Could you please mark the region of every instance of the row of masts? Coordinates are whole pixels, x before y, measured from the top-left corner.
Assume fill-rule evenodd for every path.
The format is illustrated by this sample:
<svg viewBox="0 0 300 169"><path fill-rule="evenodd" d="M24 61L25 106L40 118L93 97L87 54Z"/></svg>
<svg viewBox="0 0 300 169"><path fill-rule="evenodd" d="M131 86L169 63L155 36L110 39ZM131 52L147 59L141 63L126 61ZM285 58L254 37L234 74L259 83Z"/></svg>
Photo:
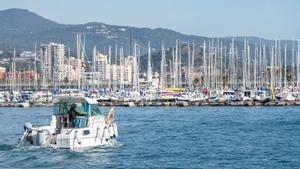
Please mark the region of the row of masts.
<svg viewBox="0 0 300 169"><path fill-rule="evenodd" d="M216 39L209 40L198 46L193 43L184 42L177 40L175 48L166 48L162 43L161 52L160 74L159 81L159 88L173 87L178 88L183 87L193 91L196 86L196 81L200 81L200 87L214 90L225 89L249 89L256 90L262 87L277 88L282 88L286 89L289 87L296 88L300 88L300 42L298 41L297 46L293 42L292 51L288 51L287 44L282 45L280 40L275 40L274 46L268 47L260 41L258 45L251 45L245 37L241 51L238 45L233 38L228 45L224 45L223 41ZM108 54L108 66L120 64L120 79L119 84L109 78L106 82L106 87L125 89L124 80L124 70L123 68L125 55L123 47L119 48L116 44L114 60L112 56L112 47L109 45ZM77 74L78 72L77 89L83 88L83 65L87 58L85 50L85 38L81 34L77 34L77 41L76 52L78 63ZM133 77L133 82L131 89L137 90L140 89L140 76L142 72L140 68L141 45L134 43L134 48L133 55L136 59L135 69L137 70ZM147 62L146 81L147 83L146 88L151 89L153 78L152 51L151 44L149 41L148 46ZM16 55L15 50L10 69L11 75L7 81L12 89L17 86L16 69ZM93 58L91 63L92 71L96 72L95 63L95 56L97 51L96 46L93 51ZM36 77L30 82L29 86L33 85L38 89L38 78ZM92 82L94 88L99 87L95 82L99 80L95 74ZM37 63L38 59L34 57L34 71L38 72ZM186 47L187 54L187 58L183 58L183 47ZM201 61L195 64L196 57ZM196 54L197 47L201 50ZM46 83L42 79L42 86ZM188 60L184 65L183 60ZM70 48L68 52L70 58ZM70 81L67 86L71 86ZM53 82L56 84L62 82ZM109 72L112 69L108 68ZM42 75L45 72L41 71Z"/></svg>
<svg viewBox="0 0 300 169"><path fill-rule="evenodd" d="M275 88L286 89L289 87L296 88L294 87L300 88L300 44L298 40L297 53L293 45L291 57L293 61L288 63L288 53L286 44L283 45L284 50L282 50L281 41L277 40L275 42L275 46L268 48L260 41L259 45L254 46L250 45L249 41L245 38L242 50L239 50L237 44L233 38L229 46L229 51L223 44L223 42L218 40L204 41L200 49L202 49L202 62L197 66L202 69L196 73L194 69L195 55L195 44L187 44L188 59L184 76L186 83L183 83L182 78L183 78L182 74L183 70L182 65L182 56L181 51L182 47L178 45L178 41L177 40L175 49L172 49L172 57L169 63L170 70L169 77L169 84L168 86L165 79L166 73L166 65L164 47L162 44L161 76L161 87L185 87L192 90L194 86L192 85L196 78L203 79L201 87L215 90L222 89L240 89L245 90L247 89L256 90L263 87L270 88Z"/></svg>
<svg viewBox="0 0 300 169"><path fill-rule="evenodd" d="M295 50L293 47L292 55L292 59L296 59L296 62L293 61L288 64L292 66L292 71L288 68L287 51L287 46L285 43L283 53L282 51L280 41L275 40L275 46L269 48L269 53L267 50L266 46L261 44L258 46L251 46L245 38L242 52L240 55L238 48L233 39L231 42L229 52L226 52L226 46L224 49L222 43L213 44L215 42L209 42L208 49L208 53L206 50L206 44L204 41L203 49L205 80L203 80L209 84L205 84L205 86L213 89L221 88L240 89L253 89L255 90L262 87L279 88L287 88L290 86L299 88L300 77L299 71L300 73L299 51L300 47L298 41L298 51L295 56ZM293 78L288 81L288 77L292 77ZM223 63L225 63L223 67Z"/></svg>

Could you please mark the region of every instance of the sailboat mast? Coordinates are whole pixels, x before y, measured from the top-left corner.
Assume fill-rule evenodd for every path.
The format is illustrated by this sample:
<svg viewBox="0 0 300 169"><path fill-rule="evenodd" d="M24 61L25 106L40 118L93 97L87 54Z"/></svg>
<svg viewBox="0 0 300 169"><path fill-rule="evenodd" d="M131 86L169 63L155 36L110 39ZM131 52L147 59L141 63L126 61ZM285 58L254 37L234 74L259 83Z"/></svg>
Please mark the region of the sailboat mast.
<svg viewBox="0 0 300 169"><path fill-rule="evenodd" d="M192 84L193 83L194 77L194 68L195 64L194 66L195 62L194 64L195 58L195 43L193 43L192 49L192 53L191 68L190 82L191 81ZM193 85L191 84L191 85L193 89Z"/></svg>
<svg viewBox="0 0 300 169"><path fill-rule="evenodd" d="M188 60L187 75L186 77L188 85L188 89L191 90L191 81L190 83L191 77L190 78L191 70L191 51L189 43L187 44L188 54Z"/></svg>
<svg viewBox="0 0 300 169"><path fill-rule="evenodd" d="M292 51L292 65L291 63L292 67L292 80L291 78L292 84L293 89L295 86L295 63L296 65L295 60L295 53L294 55L295 51L295 43L293 40Z"/></svg>
<svg viewBox="0 0 300 169"><path fill-rule="evenodd" d="M208 88L212 89L211 88L211 41L209 41L208 44L208 56L207 54L208 59L206 60L208 60L207 63L208 61L207 66L207 82Z"/></svg>
<svg viewBox="0 0 300 169"><path fill-rule="evenodd" d="M68 48L68 72L67 70L68 74L68 86L69 90L70 88L71 83L70 85L71 82L71 72L73 68L71 68L70 57L70 48Z"/></svg>
<svg viewBox="0 0 300 169"><path fill-rule="evenodd" d="M160 83L160 88L165 88L165 73L166 75L165 66L166 63L165 58L165 53L164 44L162 44L162 48L161 55L162 57L161 62L161 66L160 64L161 68Z"/></svg>
<svg viewBox="0 0 300 169"><path fill-rule="evenodd" d="M203 45L203 60L204 74L204 87L208 87L207 84L207 70L206 55L206 43L204 40Z"/></svg>
<svg viewBox="0 0 300 169"><path fill-rule="evenodd" d="M177 49L172 48L172 72L173 76L172 74L173 84L172 82L173 87L176 87L176 70L175 55L175 50Z"/></svg>
<svg viewBox="0 0 300 169"><path fill-rule="evenodd" d="M178 87L182 87L182 59L181 44L179 40L178 53L178 60L179 58L178 65Z"/></svg>
<svg viewBox="0 0 300 169"><path fill-rule="evenodd" d="M147 74L147 78L148 90L151 86L152 80L152 73L151 58L151 46L149 41L148 44L148 63Z"/></svg>
<svg viewBox="0 0 300 169"><path fill-rule="evenodd" d="M12 82L13 86L12 84L13 88L11 89L16 90L16 63L15 65L16 61L16 50L14 49L13 55L13 59L12 66L13 64L12 69L13 67L12 71L13 75L12 78L13 76L12 80L13 78Z"/></svg>
<svg viewBox="0 0 300 169"><path fill-rule="evenodd" d="M284 68L284 87L286 90L287 86L287 46L285 43L284 56L284 65L285 63Z"/></svg>
<svg viewBox="0 0 300 169"><path fill-rule="evenodd" d="M299 91L300 87L300 40L298 40L298 41L297 45L298 43L297 52L297 88Z"/></svg>
<svg viewBox="0 0 300 169"><path fill-rule="evenodd" d="M77 59L78 65L77 69L78 81L78 89L82 88L81 87L81 55L80 57L81 53L81 34L77 33Z"/></svg>
<svg viewBox="0 0 300 169"><path fill-rule="evenodd" d="M120 56L119 60L121 61L119 61L120 65L120 89L124 89L124 58L123 47L121 47L120 50Z"/></svg>
<svg viewBox="0 0 300 169"><path fill-rule="evenodd" d="M137 87L139 91L140 89L140 81L139 77L140 73L140 54L141 56L140 51L140 46L137 51L137 63L138 67L137 68Z"/></svg>
<svg viewBox="0 0 300 169"><path fill-rule="evenodd" d="M96 86L98 84L99 86L99 81L96 71L96 57L97 51L96 46L94 46L93 53L92 69L93 74L92 75L92 81L93 87L95 90ZM96 85L96 81L97 83ZM97 78L97 81L96 80Z"/></svg>
<svg viewBox="0 0 300 169"><path fill-rule="evenodd" d="M133 76L134 82L133 89L136 90L138 89L139 77L139 62L137 54L137 44L135 41L134 46L134 55L135 67L134 78Z"/></svg>
<svg viewBox="0 0 300 169"><path fill-rule="evenodd" d="M251 77L251 71L252 73L251 68L251 66L250 53L251 55L250 50L250 45L248 39L247 42L247 66L246 64L247 70L246 69L247 76L246 83L246 87L251 87L251 80L252 82Z"/></svg>
<svg viewBox="0 0 300 169"><path fill-rule="evenodd" d="M221 43L220 46L221 44L220 49L220 79L222 90L224 88L223 77L224 76L223 71L223 44L221 40Z"/></svg>
<svg viewBox="0 0 300 169"><path fill-rule="evenodd" d="M108 86L107 86L109 90L111 87L111 68L112 60L111 62L112 50L111 52L112 48L110 44L109 46L108 57L108 63L107 67L108 65L107 70L107 76L106 74L108 81Z"/></svg>
<svg viewBox="0 0 300 169"><path fill-rule="evenodd" d="M259 45L259 53L258 68L258 76L259 74L258 81L258 86L261 86L262 84L262 80L263 76L262 78L263 68L262 69L263 65L262 52L262 39L260 34Z"/></svg>
<svg viewBox="0 0 300 169"><path fill-rule="evenodd" d="M254 64L253 63L254 69L254 77L253 75L254 82L253 86L254 92L257 88L257 63L258 53L258 49L259 48L255 47L255 51Z"/></svg>
<svg viewBox="0 0 300 169"><path fill-rule="evenodd" d="M178 40L176 40L175 56L174 69L174 85L175 83L174 87L178 87Z"/></svg>
<svg viewBox="0 0 300 169"><path fill-rule="evenodd" d="M118 50L118 46L116 43L115 48L115 53L114 64L115 68L117 68L117 64L118 60L117 62ZM117 79L113 79L113 90L115 91L116 88L118 84L117 81Z"/></svg>
<svg viewBox="0 0 300 169"><path fill-rule="evenodd" d="M37 90L37 84L38 86L37 81L37 54L36 45L35 43L35 48L34 63L34 89Z"/></svg>
<svg viewBox="0 0 300 169"><path fill-rule="evenodd" d="M244 48L243 63L242 61L243 65L243 88L245 91L246 87L246 75L247 69L246 71L247 57L247 50L246 39L244 39Z"/></svg>

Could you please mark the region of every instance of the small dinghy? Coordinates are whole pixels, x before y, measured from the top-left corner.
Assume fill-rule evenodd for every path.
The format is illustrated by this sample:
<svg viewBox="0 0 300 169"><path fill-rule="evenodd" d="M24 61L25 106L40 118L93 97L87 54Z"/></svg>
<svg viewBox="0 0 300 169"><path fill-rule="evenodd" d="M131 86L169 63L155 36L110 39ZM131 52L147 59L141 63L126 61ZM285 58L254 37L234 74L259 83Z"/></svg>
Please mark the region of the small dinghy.
<svg viewBox="0 0 300 169"><path fill-rule="evenodd" d="M52 147L60 149L72 149L94 147L104 145L117 138L118 134L117 126L114 120L115 113L113 107L109 112L107 116L103 115L98 106L98 102L96 100L81 96L57 96L53 98L54 109L51 122L49 126L35 126L30 123L25 123L24 128L24 133L18 145L30 145L46 147Z"/></svg>

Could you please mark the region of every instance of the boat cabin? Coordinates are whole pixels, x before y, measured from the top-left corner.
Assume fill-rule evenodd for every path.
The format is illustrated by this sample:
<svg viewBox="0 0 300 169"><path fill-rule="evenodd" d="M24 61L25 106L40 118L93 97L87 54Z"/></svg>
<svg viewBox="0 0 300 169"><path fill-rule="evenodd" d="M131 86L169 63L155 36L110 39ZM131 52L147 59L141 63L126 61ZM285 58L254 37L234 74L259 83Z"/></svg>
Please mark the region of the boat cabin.
<svg viewBox="0 0 300 169"><path fill-rule="evenodd" d="M268 92L264 90L259 90L254 93L254 98L253 96L254 100L262 100L266 99L270 97Z"/></svg>
<svg viewBox="0 0 300 169"><path fill-rule="evenodd" d="M65 89L61 90L61 91L59 95L62 96L82 96L82 97L86 95L87 93L81 90L75 89Z"/></svg>
<svg viewBox="0 0 300 169"><path fill-rule="evenodd" d="M242 94L243 94L243 97L252 97L252 95L253 95L251 90L244 90Z"/></svg>
<svg viewBox="0 0 300 169"><path fill-rule="evenodd" d="M100 115L101 113L100 109L99 108L98 103L96 100L84 97L78 96L58 96L53 98L54 108L52 119L53 126L57 129L70 128L74 127L75 128L83 128L87 126L90 119L94 116ZM74 109L80 114L76 116L75 121L75 125L72 125L72 123L69 118L70 109L72 104L76 104L76 108Z"/></svg>
<svg viewBox="0 0 300 169"><path fill-rule="evenodd" d="M234 98L236 95L234 91L232 90L227 90L229 91L224 91L223 93L223 97L227 99L232 98Z"/></svg>

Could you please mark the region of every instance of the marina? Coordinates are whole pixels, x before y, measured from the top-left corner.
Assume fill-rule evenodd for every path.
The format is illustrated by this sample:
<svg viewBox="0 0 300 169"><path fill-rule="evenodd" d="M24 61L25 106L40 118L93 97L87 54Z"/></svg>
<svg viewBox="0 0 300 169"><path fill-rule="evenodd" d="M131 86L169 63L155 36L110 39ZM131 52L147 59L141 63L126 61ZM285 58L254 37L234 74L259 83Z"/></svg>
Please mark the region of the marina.
<svg viewBox="0 0 300 169"><path fill-rule="evenodd" d="M78 94L95 99L103 106L173 106L224 105L228 106L293 105L299 105L300 97L300 41L294 41L288 45L280 40L274 39L271 45L266 46L266 40L260 39L258 44L252 45L247 38L234 38L227 40L212 38L200 44L177 40L175 47L166 48L163 43L160 50L152 49L150 41L145 48L136 42L132 43L132 52L128 53L124 47L109 45L108 50L103 52L97 50L96 45L91 56L86 52L85 35L81 33L76 33L76 51L75 56L65 45L51 42L47 44L41 44L38 52L36 45L33 57L21 62L26 65L27 69L22 71L18 70L22 57L18 57L14 49L12 58L9 63L10 69L2 75L3 80L0 84L1 89L0 96L0 106L12 106L23 107L51 105L52 97L59 95L69 95ZM153 65L154 56L158 57L160 65Z"/></svg>

